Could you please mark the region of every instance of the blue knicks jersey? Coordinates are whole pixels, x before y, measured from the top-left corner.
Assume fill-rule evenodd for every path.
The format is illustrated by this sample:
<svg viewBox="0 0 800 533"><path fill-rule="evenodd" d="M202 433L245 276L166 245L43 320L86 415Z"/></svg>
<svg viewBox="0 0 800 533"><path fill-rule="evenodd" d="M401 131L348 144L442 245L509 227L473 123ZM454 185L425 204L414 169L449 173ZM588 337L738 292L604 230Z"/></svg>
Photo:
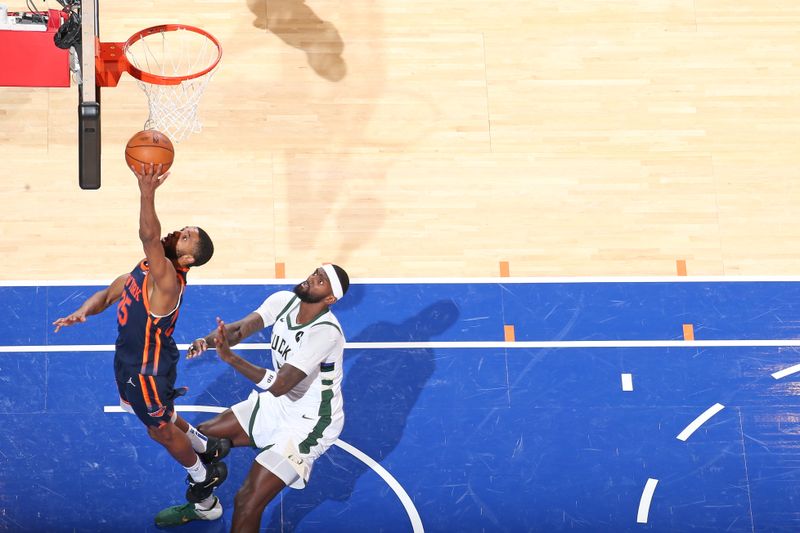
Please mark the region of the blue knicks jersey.
<svg viewBox="0 0 800 533"><path fill-rule="evenodd" d="M180 292L177 304L171 312L162 316L150 312L146 282L149 275L149 265L145 259L133 269L125 283L122 297L117 307L118 336L116 342L116 357L126 366L140 374L149 375L161 375L169 373L179 359L179 352L172 336L179 313L188 269L178 269L177 275L180 286Z"/></svg>

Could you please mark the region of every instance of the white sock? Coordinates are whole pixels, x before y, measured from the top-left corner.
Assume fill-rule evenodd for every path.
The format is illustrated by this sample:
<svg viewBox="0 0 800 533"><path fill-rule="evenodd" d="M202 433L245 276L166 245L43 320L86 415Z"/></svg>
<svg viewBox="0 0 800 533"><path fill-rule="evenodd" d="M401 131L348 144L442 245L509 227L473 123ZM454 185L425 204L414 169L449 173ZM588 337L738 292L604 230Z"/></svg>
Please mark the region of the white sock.
<svg viewBox="0 0 800 533"><path fill-rule="evenodd" d="M201 482L205 480L207 475L206 469L198 456L196 462L192 467L184 467L195 482Z"/></svg>
<svg viewBox="0 0 800 533"><path fill-rule="evenodd" d="M193 448L195 452L201 453L207 451L207 444L208 438L189 423L189 427L186 433L189 438Z"/></svg>
<svg viewBox="0 0 800 533"><path fill-rule="evenodd" d="M196 503L195 508L205 511L210 510L216 503L216 498L213 494L208 497L200 502Z"/></svg>

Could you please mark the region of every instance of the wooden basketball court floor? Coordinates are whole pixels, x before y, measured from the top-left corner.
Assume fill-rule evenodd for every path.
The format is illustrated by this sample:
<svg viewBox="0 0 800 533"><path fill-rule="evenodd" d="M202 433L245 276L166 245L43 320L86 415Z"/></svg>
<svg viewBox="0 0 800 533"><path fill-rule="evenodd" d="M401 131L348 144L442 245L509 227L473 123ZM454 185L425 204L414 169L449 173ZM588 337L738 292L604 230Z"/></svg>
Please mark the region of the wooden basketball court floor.
<svg viewBox="0 0 800 533"><path fill-rule="evenodd" d="M124 40L137 29L173 20L198 25L217 35L224 47L223 63L201 103L204 132L179 145L172 180L160 193L158 206L165 227L201 224L219 240L218 257L195 277L272 277L275 263L284 263L287 276L303 276L310 265L324 259L346 264L356 277L419 276L494 276L500 261L510 261L512 275L673 275L677 259L686 259L690 275L793 274L799 269L794 215L800 158L800 68L797 57L800 5L785 1L658 0L654 1L453 1L224 0L213 2L100 2L102 40ZM102 277L127 267L136 253L136 185L121 157L125 142L146 120L145 97L127 75L118 88L103 90L104 184L97 193L77 189L76 89L3 89L0 93L0 131L3 275L4 279Z"/></svg>
<svg viewBox="0 0 800 533"><path fill-rule="evenodd" d="M795 414L792 375L762 395L746 377L787 368L798 361L791 344L800 307L790 297L797 288L799 232L795 229L800 164L800 5L785 1L339 1L100 2L101 39L121 42L137 29L164 22L196 24L216 35L225 49L220 68L200 104L205 129L180 145L170 180L158 191L158 212L165 229L201 224L216 239L216 254L212 262L191 274L201 291L220 282L225 289L204 301L211 308L231 305L238 293L258 302L270 285L253 294L250 282L278 277L304 277L321 260L343 264L367 291L389 285L423 291L416 303L383 294L364 309L396 309L396 319L383 318L415 332L423 308L466 294L457 307L462 318L483 320L479 304L486 298L463 278L496 278L508 274L527 296L506 317L507 301L486 303L498 325L517 323L517 341L615 340L623 345L555 363L548 382L576 385L575 364L610 366L620 375L625 341L686 340L684 326L742 313L738 331L711 328L714 342L735 340L731 353L713 357L709 368L732 365L741 372L713 382L711 389L745 390L741 405L758 403L758 414L738 412L739 428L732 442L747 437L747 415L758 425L783 409L774 422L784 430ZM49 315L69 306L74 295L129 269L142 254L137 239L138 190L122 156L126 138L142 127L147 114L144 96L130 77L103 93L103 186L98 192L77 188L76 90L0 88L0 277L9 288L0 302L9 333L0 364L11 375L40 375L49 387L70 386L48 377L48 350L26 350L60 343L42 332L26 333L26 316L42 331ZM569 487L582 481L554 466L549 475L564 474L562 489L538 483L534 467L511 478L554 496L550 500L523 497L537 491L501 483L501 494L531 510L516 515L471 485L464 498L438 499L406 486L429 530L792 530L799 512L794 495L778 509L719 491L712 506L736 510L725 516L682 512L662 492L654 496L656 506L647 524L636 522L636 508L650 470L642 469L631 477L632 515L602 509L577 520L562 500L574 493ZM437 408L435 385L503 389L509 402L520 389L534 395L535 384L481 375L482 357L468 347L464 369L416 380L405 413L424 427ZM591 328L573 336L541 325L550 315L523 312L540 304L551 310L562 299L578 310L606 289L582 298L582 285L617 287L605 277L660 276L664 291L646 297L648 284L602 297L604 311L590 305ZM688 393L698 353L719 353L690 343L667 373L663 404L681 410L672 425L679 428L718 400ZM512 419L495 422L535 438L539 422L556 425L559 416L586 422L617 419L602 408L583 418L567 393L553 398L558 413L507 411ZM503 329L471 337L469 322L445 339L448 342L497 342L506 372L550 359L540 353L509 349ZM17 487L0 491L4 507L15 521L0 521L0 527L33 530L42 523L13 513L49 505ZM8 380L0 388L4 417L16 432L32 429L19 412L49 415L45 407L18 403ZM265 518L265 528L331 529L324 512L304 521L298 509ZM422 365L455 358L458 347L387 347L389 355L415 358L425 351ZM114 327L107 316L59 352L97 344L103 348ZM680 282L698 276L724 276L686 298L693 305L669 303ZM357 341L429 341L441 333L362 336L370 324L350 324ZM607 306L619 311L616 301L645 301L623 326L606 330ZM413 478L424 444L415 456L393 456L386 469ZM346 509L350 492L322 483L306 498L340 498ZM538 276L563 276L564 290L546 298ZM382 499L349 499L354 509L380 516ZM744 350L742 339L766 340L781 345L767 353ZM364 518L357 530L408 530L408 521L392 527ZM643 326L649 316L666 317L675 328L654 332ZM740 470L710 464L724 473L721 483L740 486ZM794 479L790 453L774 472L777 480ZM357 443L380 463L393 448ZM632 359L655 373L670 357ZM33 295L66 285L33 312ZM97 391L89 409L101 409L114 399ZM187 320L183 334L208 329L201 319ZM749 434L761 439L782 433L771 425ZM446 467L472 469L474 452ZM472 280L507 292L502 279ZM441 421L436 444L456 430ZM577 435L568 436L565 450L583 449ZM737 418L729 405L722 420L735 429ZM393 444L402 441L403 424L392 427ZM7 451L0 458L11 471L15 456ZM342 312L357 315L362 298ZM356 421L370 418L356 403ZM560 521L541 506L564 511ZM645 409L633 419L653 423ZM451 413L441 419L470 424ZM406 439L423 439L417 426ZM731 296L725 279L741 288ZM229 313L247 312L246 306L231 306ZM67 521L74 530L93 525ZM548 402L522 403L541 410ZM208 391L204 378L187 370Z"/></svg>

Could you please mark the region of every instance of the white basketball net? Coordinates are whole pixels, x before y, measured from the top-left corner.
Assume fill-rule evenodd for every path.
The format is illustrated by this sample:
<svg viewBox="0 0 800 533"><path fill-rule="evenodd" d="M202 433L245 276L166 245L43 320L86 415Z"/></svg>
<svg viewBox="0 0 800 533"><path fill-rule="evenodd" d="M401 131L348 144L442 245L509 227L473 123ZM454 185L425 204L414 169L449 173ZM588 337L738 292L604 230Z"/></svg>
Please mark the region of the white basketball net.
<svg viewBox="0 0 800 533"><path fill-rule="evenodd" d="M167 77L187 76L205 70L216 62L220 52L216 44L206 36L190 30L180 28L172 31L163 31L146 36L130 44L125 50L126 57L133 66L146 73ZM137 80L138 84L148 97L149 115L143 129L155 129L164 133L174 142L180 142L190 134L200 132L202 125L197 114L198 104L216 68L204 75L182 81L176 85L164 85Z"/></svg>

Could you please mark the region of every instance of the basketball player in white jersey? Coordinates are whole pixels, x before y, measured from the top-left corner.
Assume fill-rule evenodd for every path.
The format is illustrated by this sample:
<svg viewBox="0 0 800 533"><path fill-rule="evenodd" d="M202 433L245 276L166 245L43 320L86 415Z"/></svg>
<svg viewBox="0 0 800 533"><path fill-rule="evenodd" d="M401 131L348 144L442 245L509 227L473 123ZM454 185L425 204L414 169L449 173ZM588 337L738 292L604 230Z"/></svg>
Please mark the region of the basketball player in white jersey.
<svg viewBox="0 0 800 533"><path fill-rule="evenodd" d="M314 461L335 442L342 430L344 422L343 401L341 393L343 352L345 341L341 326L328 307L343 297L349 286L349 276L337 265L325 264L317 269L303 282L294 287L294 291L280 291L271 295L253 312L233 323L225 325L219 318L217 329L193 342L188 353L189 358L196 357L210 347L216 348L219 357L257 385L260 391L254 390L249 398L197 427L203 434L232 441L233 446L251 446L260 450L244 483L235 496L232 530L238 533L258 532L265 506L285 487L303 489L308 481ZM230 350L231 346L272 324L271 348L274 370L258 367ZM222 515L221 505L215 505L209 512L192 503L165 509L155 519L159 526L179 525L194 520L214 520Z"/></svg>

